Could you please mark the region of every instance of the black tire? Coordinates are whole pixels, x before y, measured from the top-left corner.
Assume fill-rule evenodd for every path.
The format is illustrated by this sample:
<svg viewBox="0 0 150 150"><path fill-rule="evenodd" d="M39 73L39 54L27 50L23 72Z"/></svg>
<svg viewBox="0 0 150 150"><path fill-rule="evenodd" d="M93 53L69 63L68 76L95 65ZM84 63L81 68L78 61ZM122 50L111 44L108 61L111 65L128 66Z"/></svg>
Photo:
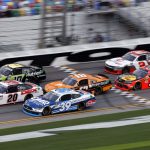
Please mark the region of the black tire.
<svg viewBox="0 0 150 150"><path fill-rule="evenodd" d="M28 99L32 98L34 96L31 94L29 94L25 96L24 101L24 102Z"/></svg>
<svg viewBox="0 0 150 150"><path fill-rule="evenodd" d="M136 82L138 83L135 83L134 88L134 90L141 90L142 84L140 82Z"/></svg>
<svg viewBox="0 0 150 150"><path fill-rule="evenodd" d="M43 89L43 94L44 94L48 93L44 90L46 89Z"/></svg>
<svg viewBox="0 0 150 150"><path fill-rule="evenodd" d="M102 92L102 87L96 87L94 90L94 94L95 96L98 95L102 94L103 90Z"/></svg>
<svg viewBox="0 0 150 150"><path fill-rule="evenodd" d="M130 68L126 67L122 70L122 74L124 74L129 73L129 69Z"/></svg>
<svg viewBox="0 0 150 150"><path fill-rule="evenodd" d="M51 113L51 109L49 107L45 107L43 110L42 115L45 116L52 114Z"/></svg>
<svg viewBox="0 0 150 150"><path fill-rule="evenodd" d="M85 103L81 102L78 104L78 111L81 111L85 109L86 108Z"/></svg>

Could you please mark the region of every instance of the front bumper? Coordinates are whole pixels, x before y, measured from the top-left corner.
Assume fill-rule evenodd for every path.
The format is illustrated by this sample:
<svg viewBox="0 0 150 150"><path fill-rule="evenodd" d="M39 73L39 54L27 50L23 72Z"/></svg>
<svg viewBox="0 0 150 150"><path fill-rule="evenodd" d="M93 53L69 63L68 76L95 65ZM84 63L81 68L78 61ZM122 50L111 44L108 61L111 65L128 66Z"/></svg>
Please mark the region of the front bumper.
<svg viewBox="0 0 150 150"><path fill-rule="evenodd" d="M115 82L115 87L124 91L129 91L133 89L134 88L130 85L132 84L127 84L116 81Z"/></svg>
<svg viewBox="0 0 150 150"><path fill-rule="evenodd" d="M27 108L23 106L23 107L22 111L26 114L32 116L42 116L42 113L41 112L37 112L31 109L32 108Z"/></svg>

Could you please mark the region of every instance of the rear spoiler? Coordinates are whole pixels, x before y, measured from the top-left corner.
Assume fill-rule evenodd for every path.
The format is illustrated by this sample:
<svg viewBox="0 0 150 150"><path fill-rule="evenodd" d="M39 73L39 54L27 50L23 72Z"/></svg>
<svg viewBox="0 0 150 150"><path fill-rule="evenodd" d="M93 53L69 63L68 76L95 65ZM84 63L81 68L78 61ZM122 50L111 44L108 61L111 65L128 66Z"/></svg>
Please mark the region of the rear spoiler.
<svg viewBox="0 0 150 150"><path fill-rule="evenodd" d="M109 77L103 74L98 73L96 77L100 78L99 77L99 76L104 77L108 79L109 79Z"/></svg>

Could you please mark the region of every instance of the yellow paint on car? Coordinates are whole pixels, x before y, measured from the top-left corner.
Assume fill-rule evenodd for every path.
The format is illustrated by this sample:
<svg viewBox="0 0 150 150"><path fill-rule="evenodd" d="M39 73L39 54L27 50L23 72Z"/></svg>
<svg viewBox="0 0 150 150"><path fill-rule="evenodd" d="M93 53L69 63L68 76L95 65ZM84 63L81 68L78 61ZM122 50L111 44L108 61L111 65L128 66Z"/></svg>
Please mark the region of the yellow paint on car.
<svg viewBox="0 0 150 150"><path fill-rule="evenodd" d="M136 76L132 75L125 75L127 76L123 76L122 79L126 81L132 81L136 80Z"/></svg>
<svg viewBox="0 0 150 150"><path fill-rule="evenodd" d="M8 67L12 68L16 68L23 67L23 65L19 64L8 64Z"/></svg>

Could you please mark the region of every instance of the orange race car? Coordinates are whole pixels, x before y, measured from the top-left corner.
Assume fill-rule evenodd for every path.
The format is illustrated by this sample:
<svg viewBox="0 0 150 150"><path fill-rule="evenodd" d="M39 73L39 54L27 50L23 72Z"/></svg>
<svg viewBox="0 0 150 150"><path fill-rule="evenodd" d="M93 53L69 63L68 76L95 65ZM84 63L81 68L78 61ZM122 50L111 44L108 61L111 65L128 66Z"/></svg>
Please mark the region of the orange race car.
<svg viewBox="0 0 150 150"><path fill-rule="evenodd" d="M79 89L85 90L90 92L95 95L98 95L102 93L103 92L110 90L112 87L112 85L110 79L106 76L101 74L92 76L94 75L84 74L74 74L70 75L63 80L61 81L57 81L50 83L46 84L45 87L45 91L48 92L54 89L61 88L69 88L78 90Z"/></svg>

